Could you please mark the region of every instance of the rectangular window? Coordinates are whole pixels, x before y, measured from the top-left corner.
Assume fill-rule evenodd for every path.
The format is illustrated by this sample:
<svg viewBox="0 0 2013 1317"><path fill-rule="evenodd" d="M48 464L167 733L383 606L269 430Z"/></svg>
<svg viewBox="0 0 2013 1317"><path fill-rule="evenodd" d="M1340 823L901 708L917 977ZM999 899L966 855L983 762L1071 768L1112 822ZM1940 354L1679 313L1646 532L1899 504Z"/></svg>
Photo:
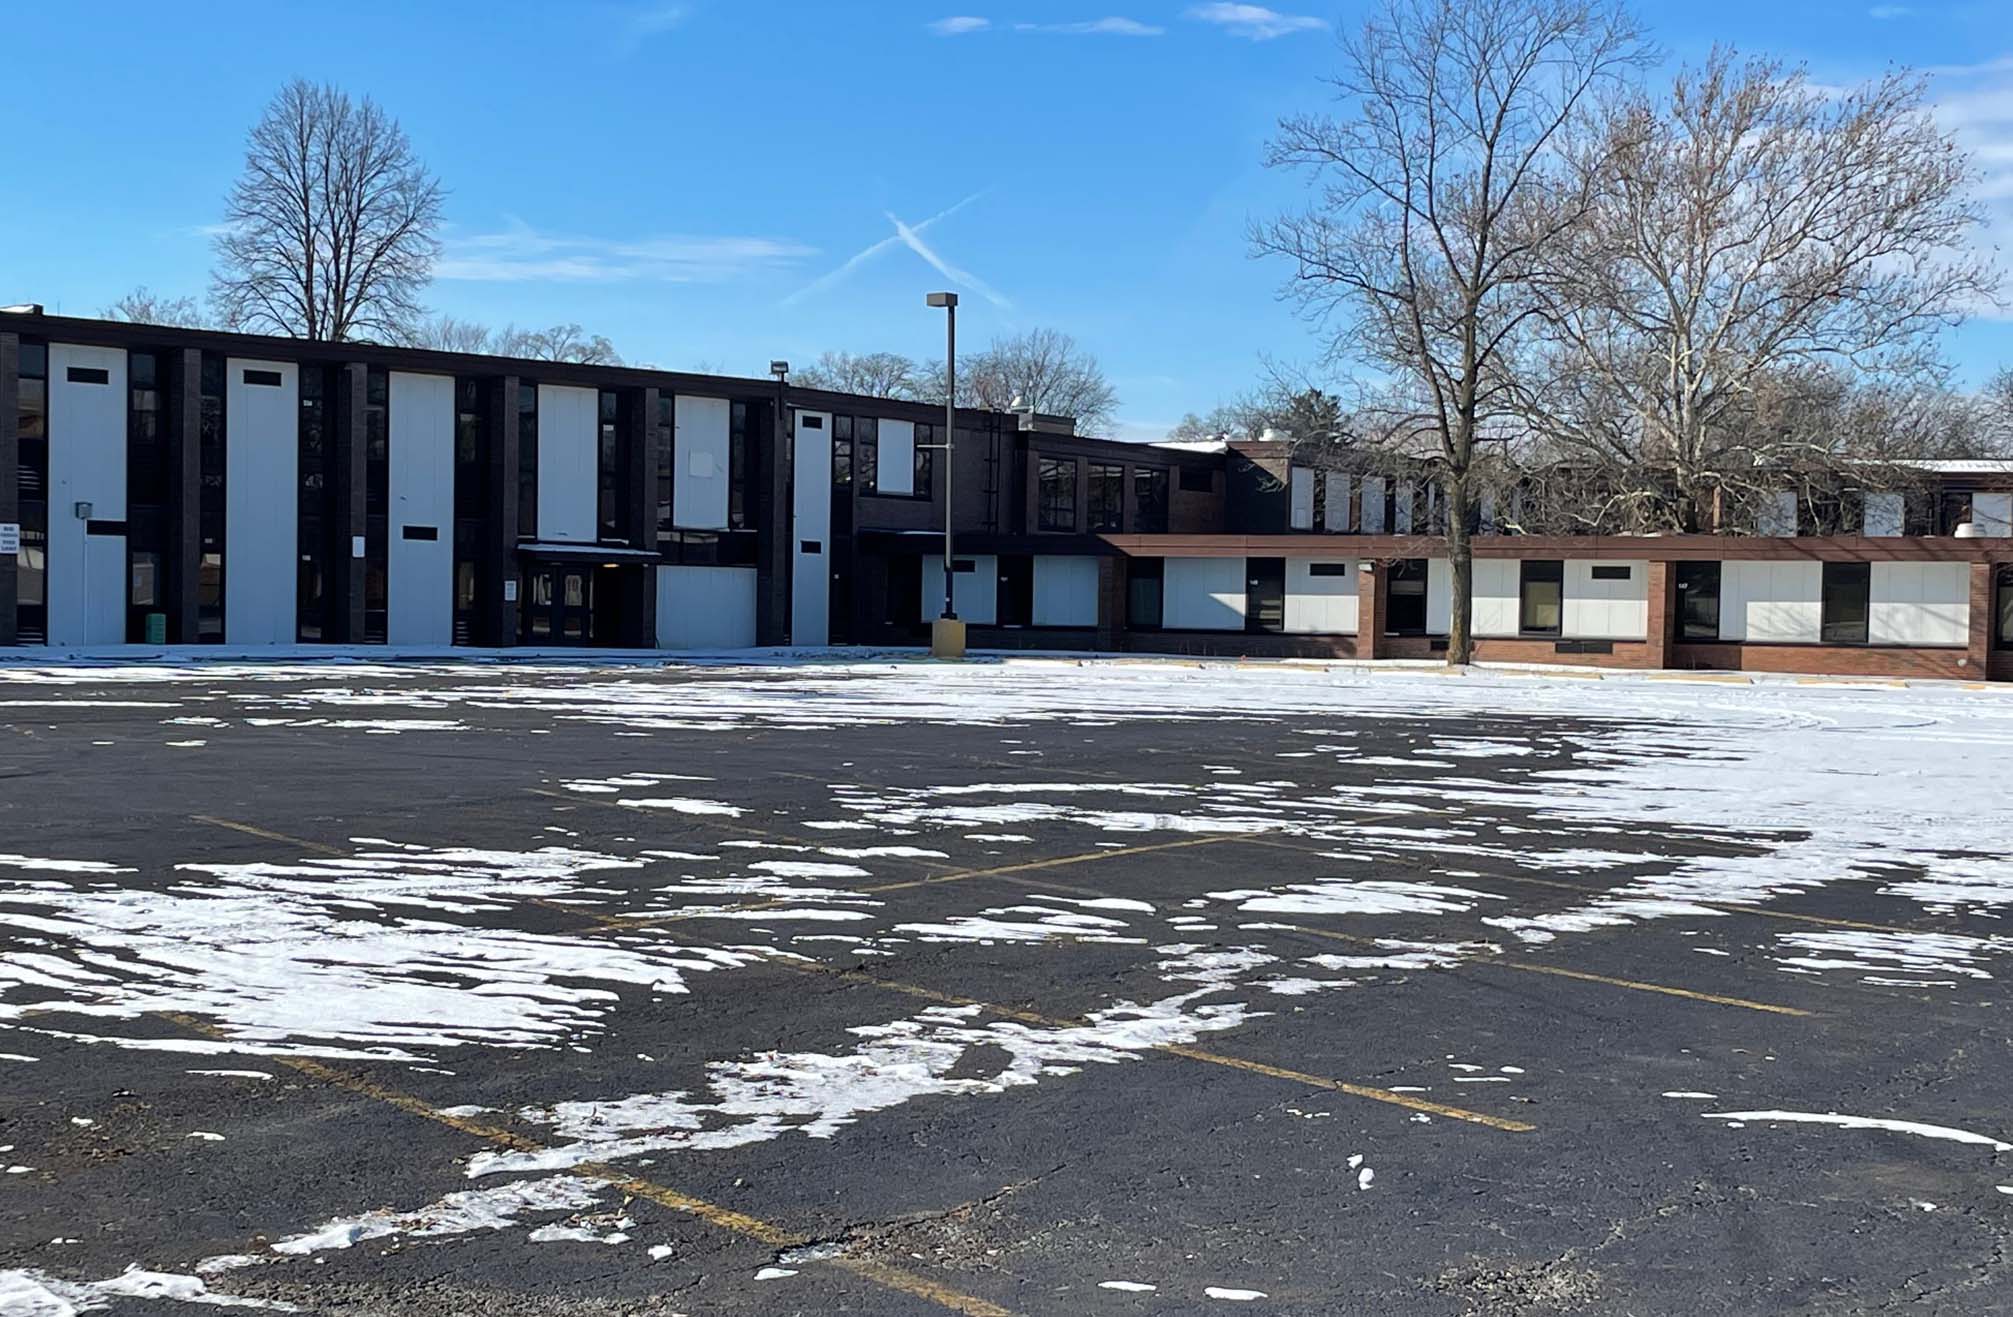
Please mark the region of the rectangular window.
<svg viewBox="0 0 2013 1317"><path fill-rule="evenodd" d="M1718 562L1681 562L1676 564L1677 614L1678 639L1686 641L1714 641L1720 639L1721 589L1722 565Z"/></svg>
<svg viewBox="0 0 2013 1317"><path fill-rule="evenodd" d="M402 539L408 541L419 541L436 542L439 537L439 531L437 526L412 525L402 525L401 532Z"/></svg>
<svg viewBox="0 0 2013 1317"><path fill-rule="evenodd" d="M1076 498L1077 461L1072 459L1041 458L1038 465L1038 526L1041 531L1073 532L1077 529Z"/></svg>
<svg viewBox="0 0 2013 1317"><path fill-rule="evenodd" d="M518 535L519 539L536 540L538 531L538 390L535 382L519 379L517 383L517 421L519 430L518 511Z"/></svg>
<svg viewBox="0 0 2013 1317"><path fill-rule="evenodd" d="M862 493L876 493L879 462L878 435L878 419L873 417L857 417L854 426L854 444L855 468Z"/></svg>
<svg viewBox="0 0 2013 1317"><path fill-rule="evenodd" d="M1033 558L1027 555L1002 555L997 559L996 602L996 624L1003 627L1024 627L1032 624L1033 585Z"/></svg>
<svg viewBox="0 0 2013 1317"><path fill-rule="evenodd" d="M1821 619L1821 640L1828 644L1865 644L1868 640L1870 613L1870 563L1824 563L1822 571Z"/></svg>
<svg viewBox="0 0 2013 1317"><path fill-rule="evenodd" d="M109 385L109 371L104 368L92 368L72 366L67 368L66 375L67 382L74 384Z"/></svg>
<svg viewBox="0 0 2013 1317"><path fill-rule="evenodd" d="M163 603L161 565L168 544L166 507L169 495L167 378L161 358L150 352L130 352L128 359L129 393L126 472L129 527L127 533L129 595L126 627L128 642L145 641L147 612L159 611Z"/></svg>
<svg viewBox="0 0 2013 1317"><path fill-rule="evenodd" d="M1632 566L1627 564L1597 564L1590 567L1590 578L1594 580L1611 580L1626 581L1632 579Z"/></svg>
<svg viewBox="0 0 2013 1317"><path fill-rule="evenodd" d="M1164 534L1168 529L1169 472L1163 468L1134 468L1134 532L1141 534Z"/></svg>
<svg viewBox="0 0 2013 1317"><path fill-rule="evenodd" d="M202 357L199 450L199 527L200 549L197 589L198 643L222 643L225 638L225 568L227 445L225 403L226 371L223 357L207 353Z"/></svg>
<svg viewBox="0 0 2013 1317"><path fill-rule="evenodd" d="M1350 575L1351 564L1344 562L1313 562L1308 564L1308 574L1313 577L1338 577Z"/></svg>
<svg viewBox="0 0 2013 1317"><path fill-rule="evenodd" d="M1124 467L1115 465L1091 464L1088 471L1088 530L1115 532L1122 530L1124 483Z"/></svg>
<svg viewBox="0 0 2013 1317"><path fill-rule="evenodd" d="M22 544L15 562L17 586L16 619L18 641L22 643L46 642L46 557L48 472L46 347L39 343L20 343L17 410L18 462L17 485Z"/></svg>
<svg viewBox="0 0 2013 1317"><path fill-rule="evenodd" d="M1386 632L1395 635L1424 635L1426 631L1426 592L1428 577L1428 567L1426 559L1404 559L1389 564L1386 618Z"/></svg>
<svg viewBox="0 0 2013 1317"><path fill-rule="evenodd" d="M598 395L599 421L597 455L597 501L599 538L604 541L619 541L625 538L619 497L623 460L620 425L620 399L616 392L604 390Z"/></svg>
<svg viewBox="0 0 2013 1317"><path fill-rule="evenodd" d="M2013 567L2001 567L1998 572L1996 584L1994 647L2003 650L2013 649Z"/></svg>
<svg viewBox="0 0 2013 1317"><path fill-rule="evenodd" d="M749 501L748 493L753 477L751 458L752 447L749 436L749 408L746 402L733 402L730 407L729 468L729 500L728 523L730 529L745 530L750 524Z"/></svg>
<svg viewBox="0 0 2013 1317"><path fill-rule="evenodd" d="M486 479L485 382L472 378L460 378L455 385L456 407L453 503L455 512L453 539L455 581L452 632L453 644L473 644L477 634L478 576L484 525L487 519Z"/></svg>
<svg viewBox="0 0 2013 1317"><path fill-rule="evenodd" d="M1213 473L1209 468L1183 466L1179 473L1179 489L1184 492L1211 493L1214 487Z"/></svg>
<svg viewBox="0 0 2013 1317"><path fill-rule="evenodd" d="M370 367L367 374L365 416L366 463L366 553L364 563L364 643L385 643L388 637L389 471L389 405L388 372L382 368Z"/></svg>
<svg viewBox="0 0 2013 1317"><path fill-rule="evenodd" d="M297 531L296 640L313 643L329 638L330 567L329 536L333 518L325 518L330 462L329 390L326 370L315 365L303 365L298 372L299 387L297 441Z"/></svg>
<svg viewBox="0 0 2013 1317"><path fill-rule="evenodd" d="M1558 560L1526 560L1521 563L1519 630L1525 634L1557 636L1561 632L1563 604L1563 562Z"/></svg>
<svg viewBox="0 0 2013 1317"><path fill-rule="evenodd" d="M919 423L915 426L914 439L914 464L913 489L917 498L931 498L934 494L934 451L925 446L938 443L934 425Z"/></svg>
<svg viewBox="0 0 2013 1317"><path fill-rule="evenodd" d="M1127 621L1130 628L1156 630L1162 626L1164 597L1164 560L1159 558L1137 558L1128 560L1127 603Z"/></svg>
<svg viewBox="0 0 2013 1317"><path fill-rule="evenodd" d="M1246 559L1246 617L1245 628L1247 632L1276 634L1284 631L1285 574L1285 559L1272 557L1254 557Z"/></svg>

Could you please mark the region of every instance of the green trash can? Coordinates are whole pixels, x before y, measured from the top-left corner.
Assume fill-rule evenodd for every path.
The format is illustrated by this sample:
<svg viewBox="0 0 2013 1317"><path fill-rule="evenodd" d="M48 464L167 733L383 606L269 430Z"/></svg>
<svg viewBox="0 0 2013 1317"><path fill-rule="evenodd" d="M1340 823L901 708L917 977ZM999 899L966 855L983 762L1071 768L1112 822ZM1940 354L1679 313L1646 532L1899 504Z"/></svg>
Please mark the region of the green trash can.
<svg viewBox="0 0 2013 1317"><path fill-rule="evenodd" d="M164 613L152 612L145 616L145 643L158 646L166 644L166 617Z"/></svg>

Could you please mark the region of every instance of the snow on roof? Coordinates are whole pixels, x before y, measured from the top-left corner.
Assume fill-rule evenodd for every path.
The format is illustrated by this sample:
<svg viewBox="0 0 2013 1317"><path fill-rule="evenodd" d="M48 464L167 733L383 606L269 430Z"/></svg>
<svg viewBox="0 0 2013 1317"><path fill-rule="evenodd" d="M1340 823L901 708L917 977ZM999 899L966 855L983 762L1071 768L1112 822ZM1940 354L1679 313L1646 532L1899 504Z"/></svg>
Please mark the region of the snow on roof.
<svg viewBox="0 0 2013 1317"><path fill-rule="evenodd" d="M1228 450L1228 440L1220 438L1201 440L1165 440L1152 442L1149 446L1165 449L1208 454L1222 454Z"/></svg>
<svg viewBox="0 0 2013 1317"><path fill-rule="evenodd" d="M1909 463L1922 470L1945 474L2013 474L2013 460L1993 459L1922 459Z"/></svg>

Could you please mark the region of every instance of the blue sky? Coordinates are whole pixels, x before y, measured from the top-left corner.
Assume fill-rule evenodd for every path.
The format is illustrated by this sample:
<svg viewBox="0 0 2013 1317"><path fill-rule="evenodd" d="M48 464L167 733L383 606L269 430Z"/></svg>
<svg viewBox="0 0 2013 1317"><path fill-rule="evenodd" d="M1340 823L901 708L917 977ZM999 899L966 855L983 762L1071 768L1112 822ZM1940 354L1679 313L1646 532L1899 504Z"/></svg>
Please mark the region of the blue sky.
<svg viewBox="0 0 2013 1317"><path fill-rule="evenodd" d="M243 134L275 87L296 74L372 95L395 113L449 190L447 249L430 301L440 311L497 324L578 321L639 362L761 375L772 356L806 363L826 348L938 352L942 319L921 305L925 290L961 286L961 343L1036 325L1064 328L1101 359L1120 393L1121 435L1145 438L1251 384L1264 357L1308 363L1319 345L1276 295L1282 269L1248 258L1245 225L1294 201L1301 184L1260 166L1261 147L1278 115L1321 105L1337 30L1361 22L1363 3L1241 6L1246 22L1211 20L1204 5L1114 0L991 0L757 3L747 0L295 4L209 0L195 8L113 1L92 6L9 2L0 13L8 51L0 93L0 302L31 300L89 315L137 283L167 294L202 291L209 262L206 236L240 161ZM2005 0L1831 3L1826 0L1688 0L1639 8L1673 59L1697 58L1713 40L1805 61L1822 81L1847 81L1896 62L1936 68L1940 111L1981 155L2003 264L2013 263L2013 20ZM1977 320L1950 337L1949 353L1969 382L2013 361L2013 318ZM951 276L897 236L897 218Z"/></svg>

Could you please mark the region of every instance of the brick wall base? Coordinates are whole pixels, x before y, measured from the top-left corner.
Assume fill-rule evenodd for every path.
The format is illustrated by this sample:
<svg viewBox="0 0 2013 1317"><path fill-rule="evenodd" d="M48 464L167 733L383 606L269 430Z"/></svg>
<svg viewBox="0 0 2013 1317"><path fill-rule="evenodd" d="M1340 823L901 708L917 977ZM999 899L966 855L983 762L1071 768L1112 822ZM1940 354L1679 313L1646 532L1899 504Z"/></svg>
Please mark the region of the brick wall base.
<svg viewBox="0 0 2013 1317"><path fill-rule="evenodd" d="M1802 674L1985 680L1988 674L1969 662L1966 647L1831 646L1798 644L1682 643L1673 645L1670 667L1682 669L1696 668Z"/></svg>

